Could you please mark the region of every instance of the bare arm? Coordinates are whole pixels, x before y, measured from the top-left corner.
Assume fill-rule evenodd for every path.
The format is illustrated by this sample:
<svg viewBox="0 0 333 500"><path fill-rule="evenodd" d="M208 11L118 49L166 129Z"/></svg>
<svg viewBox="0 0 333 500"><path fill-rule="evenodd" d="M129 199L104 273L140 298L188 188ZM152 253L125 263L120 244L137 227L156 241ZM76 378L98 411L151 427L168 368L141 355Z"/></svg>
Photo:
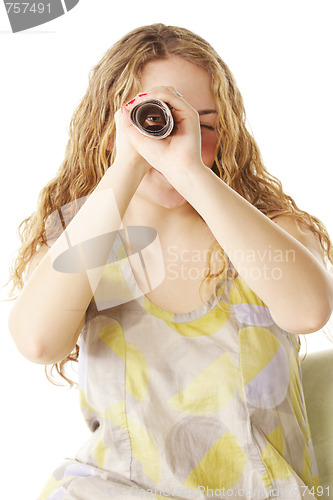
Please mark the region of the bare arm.
<svg viewBox="0 0 333 500"><path fill-rule="evenodd" d="M49 364L58 362L66 358L73 350L83 326L86 312L100 280L118 230L129 203L146 172L151 168L131 145L124 130L123 113L119 110L115 113L116 133L116 159L87 199L81 208L50 248L41 247L30 262L26 282L10 313L8 324L10 332L19 350L28 359L39 364ZM67 252L71 247L77 248L75 253ZM84 244L89 240L89 248Z"/></svg>
<svg viewBox="0 0 333 500"><path fill-rule="evenodd" d="M9 329L20 352L31 361L43 364L55 363L65 358L74 348L84 323L85 313L99 282L115 238L115 231L120 227L122 218L132 197L145 174L144 169L115 162L107 171L97 186L65 230L49 249L45 246L40 248L31 261L27 275L27 280L9 315ZM89 240L96 243L90 250L101 267L89 270L89 276L83 267L82 272L62 272L54 268L54 262L68 247L68 241L73 245ZM109 235L101 239L97 235Z"/></svg>
<svg viewBox="0 0 333 500"><path fill-rule="evenodd" d="M333 308L333 278L324 266L320 249L312 234L308 231L304 233L284 218L277 218L275 222L271 220L214 174L211 169L205 166L202 159L200 145L201 137L198 112L192 107L170 87L154 87L147 95L164 100L173 106L173 114L177 127L177 134L162 141L155 141L138 133L133 127L128 127L128 132L141 155L155 168L160 171L180 194L187 200L206 222L218 242L228 255L240 275L248 285L264 302L269 308L274 321L282 328L295 334L316 332L327 323Z"/></svg>
<svg viewBox="0 0 333 500"><path fill-rule="evenodd" d="M176 189L187 199L207 223L219 243L229 256L239 273L250 287L265 303L269 308L273 318L280 327L292 333L301 334L317 331L325 325L331 315L333 306L333 279L324 266L319 245L312 233L299 231L294 223L287 217L277 217L275 223L263 214L222 181L208 168L201 164L196 168L181 170L171 180Z"/></svg>

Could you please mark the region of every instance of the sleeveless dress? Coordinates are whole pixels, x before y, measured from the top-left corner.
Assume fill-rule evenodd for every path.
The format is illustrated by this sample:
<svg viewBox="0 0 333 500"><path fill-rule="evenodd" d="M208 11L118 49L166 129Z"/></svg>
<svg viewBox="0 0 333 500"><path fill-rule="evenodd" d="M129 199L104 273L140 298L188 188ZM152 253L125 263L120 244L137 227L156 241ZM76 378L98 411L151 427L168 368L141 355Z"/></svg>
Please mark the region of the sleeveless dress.
<svg viewBox="0 0 333 500"><path fill-rule="evenodd" d="M298 500L315 498L319 480L303 394L299 356L300 345L298 336L284 331L273 321L268 308L239 275L231 279L232 262L218 286L218 303L213 296L206 304L187 314L168 312L154 305L139 289L120 240L116 238L111 261L105 267L100 284L87 310L85 325L80 335L79 374L79 388L81 409L92 434L74 458L65 460L51 475L38 500L98 500L148 498L200 499L242 497L259 500L274 498ZM129 294L118 301L113 297L101 307L98 290L115 289L118 281Z"/></svg>

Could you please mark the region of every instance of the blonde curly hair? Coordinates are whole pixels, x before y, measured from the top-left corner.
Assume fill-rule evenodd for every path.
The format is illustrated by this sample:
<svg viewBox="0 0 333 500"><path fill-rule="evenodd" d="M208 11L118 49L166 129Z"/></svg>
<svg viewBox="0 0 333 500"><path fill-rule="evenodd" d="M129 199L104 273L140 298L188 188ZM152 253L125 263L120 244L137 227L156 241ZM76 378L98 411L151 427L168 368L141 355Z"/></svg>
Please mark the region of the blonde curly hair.
<svg viewBox="0 0 333 500"><path fill-rule="evenodd" d="M298 222L303 223L319 240L325 262L333 264L332 244L326 228L319 219L298 208L294 200L284 192L280 180L269 174L264 166L257 144L247 129L243 100L232 74L228 67L206 40L186 29L157 23L132 30L110 48L89 74L89 84L86 93L76 109L70 123L69 137L63 161L56 175L40 192L36 211L22 221L18 228L21 245L10 267L10 278L7 284L12 280L12 288L8 296L14 301L24 284L23 274L30 260L41 245L47 245L46 228L47 219L55 211L77 199L89 196L115 159L115 112L140 90L140 78L144 65L150 61L166 58L170 55L177 55L205 69L211 75L211 84L218 111L217 124L218 143L216 148L215 161L212 169L222 180L270 219L283 214L289 214ZM208 254L207 273L202 283L214 280L216 284L227 269L227 257L216 240L212 245ZM64 365L69 361L78 360L79 350L79 346L64 360L52 366L64 378L71 384L64 371ZM217 251L221 257L218 271L212 272L212 255Z"/></svg>

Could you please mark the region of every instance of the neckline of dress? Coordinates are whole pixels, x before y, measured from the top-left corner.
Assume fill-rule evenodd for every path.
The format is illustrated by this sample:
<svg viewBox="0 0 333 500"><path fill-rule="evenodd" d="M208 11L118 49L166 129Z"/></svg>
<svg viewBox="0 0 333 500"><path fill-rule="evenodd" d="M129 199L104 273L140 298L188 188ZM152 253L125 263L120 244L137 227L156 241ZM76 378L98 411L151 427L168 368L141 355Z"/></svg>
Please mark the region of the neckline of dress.
<svg viewBox="0 0 333 500"><path fill-rule="evenodd" d="M144 303L148 305L147 309L151 311L155 311L156 313L160 313L161 316L169 315L173 316L174 321L175 319L186 318L195 315L197 315L197 313L202 311L206 311L209 306L212 302L214 298L212 294L209 300L205 303L202 303L201 305L194 309L190 311L182 313L169 311L162 308L158 306L154 303L146 296L142 297L144 298Z"/></svg>
<svg viewBox="0 0 333 500"><path fill-rule="evenodd" d="M141 307L149 313L161 319L175 323L185 323L193 321L198 319L204 316L213 310L218 305L215 296L213 292L212 294L205 304L204 303L193 310L188 312L182 313L169 311L162 308L154 303L145 295L143 295L134 299ZM222 286L224 291L224 287L226 280L224 279L218 283L217 296L219 296L219 292Z"/></svg>

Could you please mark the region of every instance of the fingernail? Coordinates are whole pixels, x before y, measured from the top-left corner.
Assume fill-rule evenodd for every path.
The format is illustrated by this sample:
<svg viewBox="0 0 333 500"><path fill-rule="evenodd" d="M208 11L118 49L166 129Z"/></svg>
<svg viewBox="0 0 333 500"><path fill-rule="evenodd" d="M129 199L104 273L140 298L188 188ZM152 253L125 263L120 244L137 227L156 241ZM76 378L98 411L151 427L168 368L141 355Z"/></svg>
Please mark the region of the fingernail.
<svg viewBox="0 0 333 500"><path fill-rule="evenodd" d="M127 106L131 104L136 100L134 99L132 99L132 100L125 104L125 106Z"/></svg>
<svg viewBox="0 0 333 500"><path fill-rule="evenodd" d="M147 93L144 93L142 94L137 95L140 97L147 95Z"/></svg>

